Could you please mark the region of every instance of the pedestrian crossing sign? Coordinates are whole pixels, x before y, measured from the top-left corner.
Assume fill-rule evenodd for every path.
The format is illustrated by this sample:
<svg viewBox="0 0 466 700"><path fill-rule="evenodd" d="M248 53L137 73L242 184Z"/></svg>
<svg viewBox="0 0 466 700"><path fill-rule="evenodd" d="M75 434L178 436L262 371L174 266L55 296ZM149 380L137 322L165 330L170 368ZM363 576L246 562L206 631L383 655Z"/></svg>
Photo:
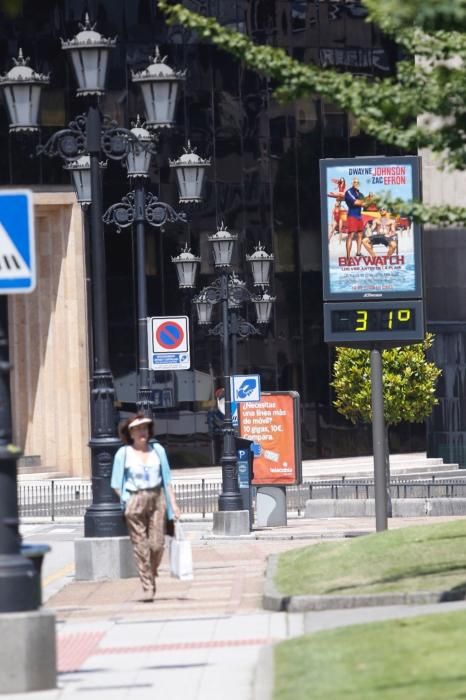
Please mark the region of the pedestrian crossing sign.
<svg viewBox="0 0 466 700"><path fill-rule="evenodd" d="M36 283L35 247L34 225L33 193L29 190L0 190L0 294L28 293L34 290Z"/></svg>

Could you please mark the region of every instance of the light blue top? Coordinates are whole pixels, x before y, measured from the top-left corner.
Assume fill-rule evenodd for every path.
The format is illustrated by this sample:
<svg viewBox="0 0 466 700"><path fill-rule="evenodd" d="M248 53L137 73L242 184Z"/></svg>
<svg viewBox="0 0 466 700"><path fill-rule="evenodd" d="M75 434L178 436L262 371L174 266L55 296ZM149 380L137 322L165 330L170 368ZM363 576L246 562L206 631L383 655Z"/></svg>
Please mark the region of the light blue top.
<svg viewBox="0 0 466 700"><path fill-rule="evenodd" d="M152 449L148 451L146 462L142 461L141 457L144 453L138 450L135 450L129 447L126 458L126 489L133 492L138 490L151 489L161 486L162 480L161 476L160 461L157 453Z"/></svg>
<svg viewBox="0 0 466 700"><path fill-rule="evenodd" d="M127 446L122 446L116 453L114 457L111 480L111 487L120 491L120 500L123 506L124 506L130 497L132 492L127 489L127 483L128 471L126 467L126 454ZM167 512L167 517L170 521L174 516L168 491L168 486L171 481L171 474L168 459L165 450L160 443L156 442L149 445L155 451L159 458L162 478L162 485L164 490Z"/></svg>

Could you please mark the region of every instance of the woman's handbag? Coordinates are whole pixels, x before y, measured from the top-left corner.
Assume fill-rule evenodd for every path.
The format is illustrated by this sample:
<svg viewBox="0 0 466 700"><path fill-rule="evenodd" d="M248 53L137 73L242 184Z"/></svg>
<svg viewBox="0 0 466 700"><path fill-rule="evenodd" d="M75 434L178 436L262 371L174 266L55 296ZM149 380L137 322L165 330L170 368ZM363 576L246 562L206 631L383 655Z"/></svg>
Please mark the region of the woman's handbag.
<svg viewBox="0 0 466 700"><path fill-rule="evenodd" d="M185 538L181 522L175 521L175 536L170 539L169 552L170 572L171 576L183 580L192 580L193 576L192 553L191 542Z"/></svg>
<svg viewBox="0 0 466 700"><path fill-rule="evenodd" d="M175 535L175 521L172 519L168 519L167 517L166 522L166 535L170 537L174 537Z"/></svg>

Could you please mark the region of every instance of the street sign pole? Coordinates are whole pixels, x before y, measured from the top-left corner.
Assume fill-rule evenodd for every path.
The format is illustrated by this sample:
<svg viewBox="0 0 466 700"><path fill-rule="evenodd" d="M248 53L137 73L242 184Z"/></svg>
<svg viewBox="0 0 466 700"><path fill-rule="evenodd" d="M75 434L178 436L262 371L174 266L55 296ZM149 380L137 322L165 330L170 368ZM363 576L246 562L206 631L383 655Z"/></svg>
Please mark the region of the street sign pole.
<svg viewBox="0 0 466 700"><path fill-rule="evenodd" d="M376 532L387 530L387 488L385 466L386 461L385 428L383 393L383 380L381 351L379 347L375 347L370 351L371 376L372 433L373 443L374 469L375 508L376 514Z"/></svg>
<svg viewBox="0 0 466 700"><path fill-rule="evenodd" d="M9 383L9 375L11 367L8 356L8 340L5 331L3 318L7 318L5 297L0 312L0 613L29 611L37 608L38 602L35 593L39 584L38 575L32 562L21 554L21 540L19 530L19 511L17 493L17 461L21 454L20 450L12 444L11 415ZM33 291L35 283L33 209L31 191L0 191L0 247L2 258L2 264L0 274L0 295Z"/></svg>
<svg viewBox="0 0 466 700"><path fill-rule="evenodd" d="M31 561L20 554L19 520L17 494L17 460L21 455L20 450L11 444L11 424L9 386L9 374L11 366L8 361L8 342L3 329L3 324L0 320L0 613L32 610L36 608L34 590L37 585L37 575Z"/></svg>

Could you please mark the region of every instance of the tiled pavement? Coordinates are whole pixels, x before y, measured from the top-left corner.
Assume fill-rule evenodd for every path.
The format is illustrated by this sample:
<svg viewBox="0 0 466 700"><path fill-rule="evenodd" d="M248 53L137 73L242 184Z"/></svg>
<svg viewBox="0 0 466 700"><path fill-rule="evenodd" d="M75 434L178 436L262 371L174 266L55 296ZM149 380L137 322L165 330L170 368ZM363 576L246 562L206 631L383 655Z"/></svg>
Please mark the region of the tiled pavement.
<svg viewBox="0 0 466 700"><path fill-rule="evenodd" d="M246 700L250 699L253 673L259 651L265 644L303 632L301 615L273 614L261 610L261 602L266 556L298 545L291 540L235 541L201 540L198 532L193 541L195 576L192 582L181 582L170 578L166 558L162 563L156 598L153 603L141 603L139 582L135 579L100 582L74 582L46 602L46 607L55 611L57 623L58 690L37 694L51 700L78 694L90 698L104 693L113 700L123 698L154 699L154 691L165 692L167 700L195 700L215 698Z"/></svg>
<svg viewBox="0 0 466 700"><path fill-rule="evenodd" d="M16 699L60 700L76 696L90 700L94 698L153 700L155 696L173 700L251 700L253 676L260 648L275 641L303 633L305 620L301 614L271 613L260 609L266 558L270 554L320 541L322 537L336 537L374 531L373 519L290 521L288 527L260 531L249 539L229 540L206 538L207 532L191 531L195 573L193 582L180 582L169 577L166 557L162 563L156 599L152 604L139 602L140 590L137 579L97 582L73 582L47 601L46 607L55 611L57 626L58 685L56 690L30 694L5 696ZM433 521L424 519L393 519L389 527Z"/></svg>

